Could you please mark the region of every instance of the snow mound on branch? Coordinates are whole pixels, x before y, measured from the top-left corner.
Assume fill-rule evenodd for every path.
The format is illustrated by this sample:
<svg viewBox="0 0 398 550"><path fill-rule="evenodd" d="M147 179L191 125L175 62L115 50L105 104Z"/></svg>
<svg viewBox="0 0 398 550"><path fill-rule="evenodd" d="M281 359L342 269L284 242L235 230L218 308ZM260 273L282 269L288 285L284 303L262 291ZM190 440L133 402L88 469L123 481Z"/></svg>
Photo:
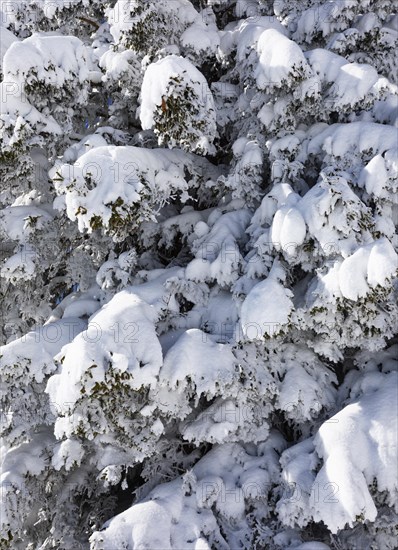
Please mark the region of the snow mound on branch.
<svg viewBox="0 0 398 550"><path fill-rule="evenodd" d="M75 7L81 7L90 8L92 4L101 2L98 0L15 0L2 2L4 6L1 12L1 20L8 25L12 24L18 31L23 25L24 19L26 16L30 24L35 23L42 17L45 19L52 19L64 10L69 10Z"/></svg>
<svg viewBox="0 0 398 550"><path fill-rule="evenodd" d="M314 439L305 440L284 452L281 458L284 478L286 482L295 484L299 493L296 498L282 499L277 506L280 519L288 525L305 525L311 520L324 522L333 534L347 525L351 527L358 521L374 521L377 515L377 511L369 489L376 479L378 492L386 491L388 505L398 509L398 485L395 473L398 458L396 440L398 411L397 410L397 372L385 375L381 375L376 387L368 387L360 399L348 405L333 417L322 425ZM317 475L314 474L320 459L323 465ZM355 433L355 445L353 438Z"/></svg>
<svg viewBox="0 0 398 550"><path fill-rule="evenodd" d="M398 149L393 149L386 151L383 156L379 154L372 158L368 164L363 169L360 175L358 183L362 187L366 189L367 193L381 199L389 200L391 195L398 193Z"/></svg>
<svg viewBox="0 0 398 550"><path fill-rule="evenodd" d="M192 184L203 175L214 176L216 172L207 161L190 155L178 150L174 151L163 149L148 149L126 146L99 146L80 156L73 165L58 162L50 172L57 194L61 195L55 202L54 206L61 210L65 208L68 216L72 221L78 220L80 232L87 228L90 232L97 226L103 227L116 232L119 226L129 221L135 224L146 219L154 219L156 209L163 205L174 192L180 192L184 201L187 196L188 183ZM186 173L190 174L192 179L187 182Z"/></svg>
<svg viewBox="0 0 398 550"><path fill-rule="evenodd" d="M210 335L196 329L190 329L184 333L170 349L167 354L160 372L160 383L173 388L176 393L184 393L188 385L193 387L192 395L197 402L202 395L214 396L219 392L221 387L232 382L233 374L234 357L229 346L213 342Z"/></svg>
<svg viewBox="0 0 398 550"><path fill-rule="evenodd" d="M337 383L337 379L334 373L325 366L319 359L316 354L305 346L300 346L292 344L279 348L277 354L271 356L269 364L273 372L277 373L279 387L276 396L276 408L284 412L287 419L299 423L317 417L322 409L331 410L335 403L336 391L332 385Z"/></svg>
<svg viewBox="0 0 398 550"><path fill-rule="evenodd" d="M187 59L174 55L170 55L148 66L144 76L141 92L140 120L143 130L154 128L162 143L164 139L171 146L179 145L192 151L208 152L213 150L212 143L216 134L216 111L213 97L206 80L202 73Z"/></svg>
<svg viewBox="0 0 398 550"><path fill-rule="evenodd" d="M159 377L159 386L155 391L152 399L162 413L173 416L182 420L195 411L201 398L205 397L209 403L216 396L226 395L237 378L235 371L235 358L229 345L217 343L216 338L197 329L190 329L181 335L177 341L167 352ZM213 430L225 434L237 428L236 423L225 426L225 418ZM213 437L209 430L207 430L207 437ZM199 436L196 431L195 437Z"/></svg>
<svg viewBox="0 0 398 550"><path fill-rule="evenodd" d="M231 284L238 278L239 268L243 261L238 243L245 238L245 231L250 219L250 211L246 209L240 209L240 210L224 213L217 218L209 219L209 224L212 225L211 230L204 235L193 242L192 247L195 254L195 259L190 262L186 268L186 278L199 282L216 280L221 285ZM222 214L216 211L212 214Z"/></svg>
<svg viewBox="0 0 398 550"><path fill-rule="evenodd" d="M136 33L138 37L141 25L148 36L151 31L157 31L150 28L151 20L154 20L158 25L158 31L166 21L170 27L172 25L182 30L188 25L192 24L197 17L198 13L189 0L158 0L152 7L150 2L146 2L147 6L142 6L143 2L139 0L131 0L127 2L124 0L118 0L113 8L108 11L108 19L110 26L110 31L116 43L120 43L128 37L130 33Z"/></svg>
<svg viewBox="0 0 398 550"><path fill-rule="evenodd" d="M323 299L331 300L343 297L352 301L356 301L365 296L378 287L385 288L396 275L398 267L398 256L389 240L384 237L371 243L358 247L356 251L342 261L338 261L325 275L318 274L319 284L318 289L312 289L308 296L310 303L315 295L323 296Z"/></svg>
<svg viewBox="0 0 398 550"><path fill-rule="evenodd" d="M369 233L370 225L370 213L363 203L352 190L345 177L339 175L331 176L321 173L320 181L307 192L297 205L307 225L311 237L316 239L325 255L340 253L345 257L352 253L362 241L372 239Z"/></svg>
<svg viewBox="0 0 398 550"><path fill-rule="evenodd" d="M4 58L4 72L8 78L24 87L32 81L37 81L60 89L65 83L78 81L80 84L86 81L89 73L86 61L87 53L85 46L79 39L71 36L61 36L47 35L43 33L37 33L22 41L13 43L7 51ZM76 101L81 102L84 98L75 97Z"/></svg>
<svg viewBox="0 0 398 550"><path fill-rule="evenodd" d="M4 145L10 147L18 143L27 123L30 125L29 132L31 132L33 127L37 127L43 132L56 135L60 135L62 131L59 125L52 116L44 116L33 106L26 101L26 97L24 96L22 87L18 83L1 81L0 86L0 120L3 126L13 129L11 135L7 140L7 135L3 134Z"/></svg>
<svg viewBox="0 0 398 550"><path fill-rule="evenodd" d="M247 340L263 340L267 337L273 337L282 331L285 326L289 323L290 315L294 308L292 300L293 294L290 290L284 287L281 281L285 280L285 272L276 260L275 261L268 278L255 285L245 299L242 305L240 322L243 335Z"/></svg>
<svg viewBox="0 0 398 550"><path fill-rule="evenodd" d="M203 61L203 56L215 55L218 50L220 43L220 31L218 30L214 14L211 7L209 7L201 12L196 18L195 22L186 29L182 34L180 38L180 42L182 47L187 50L187 56L194 60Z"/></svg>
<svg viewBox="0 0 398 550"><path fill-rule="evenodd" d="M310 76L311 70L301 49L296 43L292 41L275 29L267 29L260 35L257 45L257 51L259 55L259 62L255 72L256 81L259 89L269 90L280 87L286 83L299 78Z"/></svg>
<svg viewBox="0 0 398 550"><path fill-rule="evenodd" d="M148 496L105 523L101 531L94 532L90 540L92 550L113 550L117 548L150 548L198 550L209 550L214 547L222 550L243 547L243 538L247 528L244 508L250 503L254 505L263 499L267 499L273 480L279 476L278 453L285 447L281 437L273 433L266 443L260 443L257 455L250 455L238 444L217 445L208 453L186 474L170 482L159 485L152 490ZM233 523L235 529L227 529ZM220 524L227 528L220 530ZM156 529L152 528L156 520Z"/></svg>
<svg viewBox="0 0 398 550"><path fill-rule="evenodd" d="M6 52L3 62L4 78L0 85L1 103L1 119L7 131L3 133L4 148L11 148L32 135L37 130L50 134L62 134L60 125L65 126L64 131L71 131L71 112L68 107L85 103L88 91L88 55L86 47L79 39L69 36L58 36L42 33L36 33L24 40L13 42ZM52 117L48 111L48 107L52 108ZM60 115L60 123L56 118ZM56 103L57 109L53 108Z"/></svg>
<svg viewBox="0 0 398 550"><path fill-rule="evenodd" d="M323 49L315 49L305 53L305 56L313 70L319 78L321 82L318 83L320 92L322 83L332 84L325 95L323 101L337 109L357 106L366 99L378 99L383 91L391 86L386 78L380 77L372 65L355 63L348 63L345 58Z"/></svg>
<svg viewBox="0 0 398 550"><path fill-rule="evenodd" d="M261 16L263 17L249 17L238 23L234 29L221 32L221 50L224 55L230 55L233 49L237 49L237 57L238 61L243 61L255 47L261 34L267 29L274 29L283 35L287 35L287 31L279 21L274 17Z"/></svg>
<svg viewBox="0 0 398 550"><path fill-rule="evenodd" d="M397 129L393 127L375 123L362 121L343 124L335 124L328 127L319 133L308 142L307 150L307 154L318 155L322 150L332 157L342 157L347 156L356 152L360 154L369 154L370 150L374 155L379 154L396 147L397 139Z"/></svg>
<svg viewBox="0 0 398 550"><path fill-rule="evenodd" d="M47 374L52 373L55 369L54 356L80 332L86 327L86 323L79 318L70 316L70 317L53 322L45 325L39 329L32 331L18 339L11 342L4 346L0 347L0 372L3 379L11 378L24 377L27 384L29 380L34 380L37 382L42 382Z"/></svg>
<svg viewBox="0 0 398 550"><path fill-rule="evenodd" d="M22 242L25 242L28 236L37 229L41 229L48 223L53 220L53 216L44 209L33 205L28 206L13 206L7 207L0 211L0 234L7 235L10 239Z"/></svg>
<svg viewBox="0 0 398 550"><path fill-rule="evenodd" d="M355 300L368 294L372 288L379 286L383 287L387 281L391 279L397 271L398 267L398 256L388 239L382 238L375 242L361 247L342 262L339 272L339 284L343 296L348 299Z"/></svg>
<svg viewBox="0 0 398 550"><path fill-rule="evenodd" d="M67 401L71 407L81 398L82 393L88 395L95 390L95 386L104 382L108 371L127 375L125 383L136 391L143 385L151 386L155 384L163 358L160 344L156 334L154 323L157 317L155 310L135 295L127 291L122 291L90 318L87 330L77 336L62 352L62 368L60 374L55 375L48 381L47 390L53 402Z"/></svg>
<svg viewBox="0 0 398 550"><path fill-rule="evenodd" d="M271 229L270 235L272 243L276 250L280 250L282 249L289 255L295 254L296 248L304 242L306 234L306 225L303 216L296 207L282 206L276 213L273 219Z"/></svg>
<svg viewBox="0 0 398 550"><path fill-rule="evenodd" d="M311 42L311 39L318 34L321 34L324 38L335 31L339 31L348 27L353 16L352 9L354 2L348 1L330 1L317 3L313 6L302 11L297 20L295 31L293 35L293 39L299 42ZM307 3L303 3L304 9Z"/></svg>

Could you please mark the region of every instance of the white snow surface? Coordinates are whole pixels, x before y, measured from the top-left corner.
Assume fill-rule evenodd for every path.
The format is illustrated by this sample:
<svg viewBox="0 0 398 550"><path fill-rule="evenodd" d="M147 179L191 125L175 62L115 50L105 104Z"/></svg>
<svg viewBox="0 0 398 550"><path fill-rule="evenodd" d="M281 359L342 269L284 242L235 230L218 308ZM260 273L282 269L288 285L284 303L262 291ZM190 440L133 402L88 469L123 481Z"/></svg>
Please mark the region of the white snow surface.
<svg viewBox="0 0 398 550"><path fill-rule="evenodd" d="M107 304L91 317L86 331L78 335L62 352L63 359L61 372L48 380L47 390L53 402L67 402L71 407L81 396L81 391L83 387L87 395L97 382L103 382L108 369L114 369L122 373L126 372L132 375L128 385L137 390L143 385L150 386L154 384L163 360L161 347L155 331L154 321L158 317L155 309L130 292L126 290L119 293Z"/></svg>
<svg viewBox="0 0 398 550"><path fill-rule="evenodd" d="M141 102L139 113L141 124L144 130L153 128L155 124L154 116L162 106L162 101L167 103L170 92L169 86L173 84L173 79L178 78L182 80L182 86L191 88L194 95L194 108L199 112L193 115L187 114L187 125L193 127L197 119L203 123L203 128L198 133L197 142L193 144L192 149L194 152L199 145L206 150L209 150L216 134L216 111L213 97L206 80L202 73L186 58L175 55L170 55L148 66L145 72L141 90Z"/></svg>
<svg viewBox="0 0 398 550"><path fill-rule="evenodd" d="M268 337L278 335L289 322L290 315L294 308L292 300L293 293L283 285L284 275L283 270L275 260L273 268L267 278L254 286L245 299L242 305L240 319L241 329L244 336L249 340L264 340L265 335Z"/></svg>
<svg viewBox="0 0 398 550"><path fill-rule="evenodd" d="M173 548L183 548L187 550L208 550L215 547L224 550L237 547L236 533L226 534L227 542L222 535L215 514L225 521L240 525L244 517L245 499L267 497L269 483L279 471L275 449L281 450L283 444L276 434L273 434L266 443L261 443L258 455L249 456L239 444L216 445L185 475L170 482L159 485L144 499L108 521L102 530L94 533L91 538L91 550L112 550L123 547L129 549L145 547L169 550ZM238 479L240 489L235 493Z"/></svg>
<svg viewBox="0 0 398 550"><path fill-rule="evenodd" d="M35 72L35 79L47 84L60 88L68 81L77 80L81 83L88 79L87 51L84 45L78 38L70 36L60 36L43 33L36 33L22 41L18 41L11 44L4 57L3 70L8 79L21 85Z"/></svg>
<svg viewBox="0 0 398 550"><path fill-rule="evenodd" d="M0 72L2 72L3 60L6 52L13 43L19 40L13 33L2 25L0 27Z"/></svg>
<svg viewBox="0 0 398 550"><path fill-rule="evenodd" d="M391 279L397 272L398 266L398 256L389 240L384 238L359 248L352 255L345 259L341 265L338 275L341 292L344 297L353 300L363 297L373 288L378 286L384 287L387 281Z"/></svg>
<svg viewBox="0 0 398 550"><path fill-rule="evenodd" d="M259 57L259 62L255 71L255 75L258 88L262 90L267 90L280 87L285 83L289 82L292 78L296 78L310 75L311 71L303 52L299 46L275 29L266 29L260 36L257 43L257 50Z"/></svg>
<svg viewBox="0 0 398 550"><path fill-rule="evenodd" d="M372 522L376 520L377 512L370 489L375 479L378 491L386 491L388 504L398 510L398 484L395 472L398 459L396 440L398 412L397 407L397 373L393 372L385 375L379 375L377 386L363 386L364 394L357 400L349 404L321 426L314 439L305 440L284 452L281 458L285 482L297 484L300 498L283 498L278 504L278 512L281 520L291 525L295 522L303 526L311 519L317 522L323 521L333 534L347 526L352 527L359 516ZM316 476L314 472L320 458L322 466Z"/></svg>
<svg viewBox="0 0 398 550"><path fill-rule="evenodd" d="M110 26L110 31L116 43L120 42L124 34L129 32L134 24L138 23L140 19L141 2L138 0L118 0L113 8L109 9L108 14L108 19ZM193 23L197 17L198 13L189 0L158 0L156 8L158 12L163 13L172 20L176 20L181 27L187 26Z"/></svg>
<svg viewBox="0 0 398 550"><path fill-rule="evenodd" d="M73 165L58 162L50 172L57 192L60 196L55 200L54 207L61 210L65 208L68 216L71 220L78 220L79 231L92 230L91 221L94 216L100 216L104 227L108 227L112 216L112 204L118 200L123 202L119 205L118 213L122 218L128 215L128 211L132 206L142 204L141 217L153 218L154 212L147 208L152 206L154 210L164 204L172 193L178 191L183 193L189 188L185 176L186 170L201 173L200 167L211 176L218 171L207 162L180 150L149 149L127 146L99 146L91 149L79 157ZM199 163L200 168L195 167Z"/></svg>

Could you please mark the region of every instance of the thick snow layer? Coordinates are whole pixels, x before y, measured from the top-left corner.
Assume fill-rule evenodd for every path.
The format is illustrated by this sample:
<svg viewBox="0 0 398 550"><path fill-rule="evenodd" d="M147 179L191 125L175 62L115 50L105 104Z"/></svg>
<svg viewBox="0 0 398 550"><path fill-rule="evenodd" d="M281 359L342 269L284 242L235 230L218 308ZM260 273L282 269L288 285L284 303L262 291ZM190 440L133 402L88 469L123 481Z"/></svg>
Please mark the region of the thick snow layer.
<svg viewBox="0 0 398 550"><path fill-rule="evenodd" d="M244 527L245 501L254 502L260 498L267 498L271 481L279 472L276 450L284 448L281 439L274 434L269 441L261 445L257 456L248 454L239 444L231 444L216 446L183 476L158 486L145 498L125 511L106 522L101 531L94 532L90 540L92 550L113 550L117 548L151 548L195 550L209 550L214 547L223 550L239 547L239 529ZM220 531L219 522L237 526L234 530L227 530L223 537Z"/></svg>
<svg viewBox="0 0 398 550"><path fill-rule="evenodd" d="M366 98L371 98L374 100L380 97L383 90L391 86L386 78L379 77L378 73L370 64L348 63L346 59L329 51L322 49L315 49L305 53L305 56L312 69L320 79L319 88L322 82L331 85L323 100L329 104L332 103L334 109L353 107L359 104Z"/></svg>
<svg viewBox="0 0 398 550"><path fill-rule="evenodd" d="M161 347L156 334L154 324L157 314L153 308L130 292L122 291L90 318L87 330L77 336L71 344L63 350L62 371L50 378L46 390L54 402L68 402L72 408L82 395L82 388L86 396L91 393L96 383L104 383L106 373L109 369L130 375L125 383L137 391L143 385L150 386L155 383L162 361Z"/></svg>
<svg viewBox="0 0 398 550"><path fill-rule="evenodd" d="M77 81L82 83L88 79L87 54L85 46L78 38L69 36L58 36L42 33L37 33L24 40L13 43L5 54L3 64L3 71L8 80L23 85L32 78L45 84L60 88L67 82Z"/></svg>
<svg viewBox="0 0 398 550"><path fill-rule="evenodd" d="M7 207L0 211L0 235L5 236L13 240L21 242L25 242L28 236L36 230L41 229L54 218L44 209L37 206L29 205L31 206L13 206Z"/></svg>
<svg viewBox="0 0 398 550"><path fill-rule="evenodd" d="M321 173L320 181L309 190L296 205L304 219L312 238L318 242L325 255L333 254L338 251L345 257L352 253L363 240L371 240L371 236L364 227L364 221L369 218L369 211L351 188L346 179L342 176L329 177Z"/></svg>
<svg viewBox="0 0 398 550"><path fill-rule="evenodd" d="M358 183L361 187L365 188L368 194L382 199L389 200L392 193L398 193L398 150L397 148L386 151L383 156L379 154L373 157L363 169L360 175Z"/></svg>
<svg viewBox="0 0 398 550"><path fill-rule="evenodd" d="M291 208L295 206L300 199L300 196L294 192L290 184L286 183L283 183L274 185L270 192L264 197L259 208L256 211L252 219L252 224L250 231L254 230L255 227L266 223L271 225L273 218L279 207L284 206Z"/></svg>
<svg viewBox="0 0 398 550"><path fill-rule="evenodd" d="M298 494L294 498L282 499L278 505L279 517L286 523L292 525L296 522L300 525L304 525L312 519L317 522L323 521L333 534L347 525L351 527L358 521L374 521L378 513L369 488L376 479L378 492L386 491L388 505L398 508L398 485L395 473L398 458L396 440L398 412L397 407L397 372L392 373L380 376L376 387L369 386L362 397L348 405L321 426L314 440L310 439L296 445L284 453L281 458L284 480L290 484L295 483ZM317 475L315 473L319 459L322 465Z"/></svg>
<svg viewBox="0 0 398 550"><path fill-rule="evenodd" d="M319 33L324 37L329 35L334 31L344 30L349 24L349 18L352 18L352 6L356 4L351 0L333 0L316 4L308 9L304 9L298 18L295 27L295 31L293 34L293 39L302 42L304 41L311 42L312 38ZM303 3L304 8L308 3Z"/></svg>
<svg viewBox="0 0 398 550"><path fill-rule="evenodd" d="M280 87L287 82L310 75L311 70L300 47L277 30L273 29L266 29L260 36L257 43L257 51L259 55L259 61L255 71L255 75L258 88L266 90Z"/></svg>
<svg viewBox="0 0 398 550"><path fill-rule="evenodd" d="M208 16L209 21L206 21L206 16L204 12L202 15L198 16L193 24L188 27L182 34L180 38L180 42L183 48L188 48L189 52L194 51L196 55L215 55L220 45L220 31L218 31L217 26L211 19L211 13Z"/></svg>
<svg viewBox="0 0 398 550"><path fill-rule="evenodd" d="M20 281L27 281L33 278L35 271L35 259L37 252L32 246L29 245L20 247L19 251L11 256L2 264L0 277L14 285Z"/></svg>
<svg viewBox="0 0 398 550"><path fill-rule="evenodd" d="M170 55L148 66L145 73L141 91L141 104L139 114L143 130L154 128L157 130L157 122L156 117L162 113L167 120L168 110L171 117L175 117L179 124L188 134L193 133L196 137L195 141L191 146L191 150L195 151L199 146L206 151L210 149L216 133L216 111L213 97L206 80L202 73L188 60L176 55ZM173 111L168 102L179 100L184 101L184 90L189 90L190 104L185 107L185 120L180 121L177 113ZM158 134L162 134L161 127Z"/></svg>
<svg viewBox="0 0 398 550"><path fill-rule="evenodd" d="M85 329L86 323L77 317L68 317L63 319L47 324L0 348L0 369L2 377L6 378L12 376L16 378L22 375L25 377L25 385L30 380L34 380L37 382L42 382L46 376L56 369L53 357L80 332Z"/></svg>
<svg viewBox="0 0 398 550"><path fill-rule="evenodd" d="M13 131L10 139L6 143L6 136L4 136L4 144L10 146L14 145L20 139L20 135L27 123L31 126L50 134L60 135L62 131L59 125L52 116L44 116L33 106L28 102L23 94L23 89L18 82L7 82L3 80L0 84L0 119L6 127L12 127Z"/></svg>
<svg viewBox="0 0 398 550"><path fill-rule="evenodd" d="M220 210L212 212L218 217L210 217L208 223L212 229L194 241L192 247L195 254L195 259L188 264L186 270L186 277L190 279L198 282L215 280L222 285L228 284L237 279L239 266L243 262L238 243L245 238L245 230L250 220L250 212L246 209L239 210L225 213L221 215Z"/></svg>
<svg viewBox="0 0 398 550"><path fill-rule="evenodd" d="M92 220L99 217L103 228L112 227L114 213L123 220L129 217L132 207L142 204L139 216L143 219L153 218L155 209L164 204L173 193L178 192L183 193L188 189L187 172L197 177L206 174L210 177L216 175L217 170L205 161L179 150L152 149L118 146L94 147L78 158L74 165L59 163L50 172L57 192L60 196L55 202L55 207L59 209L66 208L68 217L72 220L78 220L79 230L92 230Z"/></svg>
<svg viewBox="0 0 398 550"><path fill-rule="evenodd" d="M273 219L270 235L273 246L278 250L283 249L287 255L295 254L296 247L301 245L304 241L306 234L306 225L303 217L298 209L294 207L284 206L276 212L276 213Z"/></svg>
<svg viewBox="0 0 398 550"><path fill-rule="evenodd" d="M110 31L116 43L119 43L122 39L124 34L128 34L135 25L139 25L142 16L146 16L151 17L151 11L149 7L148 11L142 9L142 3L138 0L118 0L113 8L108 11L108 19L110 26ZM176 25L182 29L195 21L198 15L198 13L189 0L158 0L156 3L156 13L164 14L164 18L168 18L171 24Z"/></svg>
<svg viewBox="0 0 398 550"><path fill-rule="evenodd" d="M24 21L24 16L28 15L28 21L31 17L30 23L35 22L42 17L45 19L52 19L63 10L73 8L79 6L89 7L94 3L99 2L99 0L71 0L35 0L32 2L29 0L11 0L13 1L4 0L1 13L1 20L8 25L13 24L17 30L21 25L21 20Z"/></svg>
<svg viewBox="0 0 398 550"><path fill-rule="evenodd" d="M360 155L371 150L375 156L396 147L397 139L397 129L390 126L368 122L361 121L344 124L337 124L329 126L319 133L309 141L307 149L307 154L317 155L323 150L329 155L336 157L343 157L357 151Z"/></svg>
<svg viewBox="0 0 398 550"><path fill-rule="evenodd" d="M169 386L179 393L185 392L187 386L191 385L195 388L194 395L197 402L202 394L214 396L219 392L218 388L232 382L234 369L234 357L229 346L213 342L210 335L196 329L190 329L183 334L167 353L160 374L160 383Z"/></svg>
<svg viewBox="0 0 398 550"><path fill-rule="evenodd" d="M270 337L278 335L289 322L290 315L294 308L292 300L293 294L290 290L284 287L282 282L279 282L284 278L282 269L275 263L267 279L264 280L257 284L249 293L242 304L240 321L242 333L247 340L264 340L265 336Z"/></svg>
<svg viewBox="0 0 398 550"><path fill-rule="evenodd" d="M315 481L322 485L332 482L337 485L339 491L337 501L333 506L322 506L322 501L314 514L315 521L323 520L333 533L343 527L346 522L352 527L357 515L374 522L377 512L368 488L376 478L378 491L387 491L390 506L398 507L398 486L395 470L398 459L396 441L398 412L397 407L397 373L386 375L378 388L365 394L358 402L349 405L334 417L334 421L323 424L314 440L317 453L323 460L324 464ZM355 434L355 445L351 445L353 434Z"/></svg>
<svg viewBox="0 0 398 550"><path fill-rule="evenodd" d="M360 247L352 255L345 259L341 265L338 275L339 285L343 296L351 300L355 300L364 296L377 286L384 287L387 281L391 279L397 273L398 265L398 257L391 243L385 237L373 243Z"/></svg>
<svg viewBox="0 0 398 550"><path fill-rule="evenodd" d="M275 29L283 35L287 35L287 31L279 21L274 17L264 17L249 17L239 22L234 29L221 32L221 52L225 55L230 55L233 49L237 49L237 58L239 62L242 62L256 46L259 38L265 29Z"/></svg>
<svg viewBox="0 0 398 550"><path fill-rule="evenodd" d="M23 134L26 123L36 130L54 134L61 134L62 130L51 114L46 111L42 114L39 110L47 106L49 100L54 99L60 104L61 97L65 103L64 107L66 111L72 96L75 103L80 104L86 102L86 90L85 86L89 75L87 60L88 56L87 49L79 39L71 36L57 36L52 34L36 33L24 40L13 42L6 51L3 62L3 69L4 79L0 86L1 103L0 108L2 121L9 127L13 127L13 132L6 145L11 146L20 139ZM46 91L37 92L46 86Z"/></svg>

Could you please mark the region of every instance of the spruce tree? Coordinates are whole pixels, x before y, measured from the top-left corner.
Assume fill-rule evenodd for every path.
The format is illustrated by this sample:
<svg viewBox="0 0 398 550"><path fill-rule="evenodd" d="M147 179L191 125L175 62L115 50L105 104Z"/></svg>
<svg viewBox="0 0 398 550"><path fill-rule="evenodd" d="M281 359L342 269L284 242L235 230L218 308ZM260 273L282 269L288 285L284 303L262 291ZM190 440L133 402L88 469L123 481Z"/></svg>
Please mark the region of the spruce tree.
<svg viewBox="0 0 398 550"><path fill-rule="evenodd" d="M117 0L27 0L1 3L0 266L2 329L0 350L2 497L0 547L31 550L246 549L395 549L398 505L397 458L397 159L396 6L390 2L223 0Z"/></svg>

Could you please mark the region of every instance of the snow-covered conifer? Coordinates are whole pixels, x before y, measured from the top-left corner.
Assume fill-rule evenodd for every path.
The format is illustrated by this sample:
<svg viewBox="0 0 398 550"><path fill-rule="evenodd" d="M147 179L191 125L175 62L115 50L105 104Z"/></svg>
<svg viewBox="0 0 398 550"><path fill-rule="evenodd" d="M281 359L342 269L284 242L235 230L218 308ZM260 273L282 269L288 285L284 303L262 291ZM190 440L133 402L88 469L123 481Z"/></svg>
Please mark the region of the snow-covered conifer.
<svg viewBox="0 0 398 550"><path fill-rule="evenodd" d="M397 515L397 265L397 91L395 50L398 34L395 4L381 0L352 1L178 0L70 0L2 2L0 149L2 184L0 191L0 267L2 326L0 356L2 498L0 547L11 549L45 550L232 549L282 550L395 549Z"/></svg>

